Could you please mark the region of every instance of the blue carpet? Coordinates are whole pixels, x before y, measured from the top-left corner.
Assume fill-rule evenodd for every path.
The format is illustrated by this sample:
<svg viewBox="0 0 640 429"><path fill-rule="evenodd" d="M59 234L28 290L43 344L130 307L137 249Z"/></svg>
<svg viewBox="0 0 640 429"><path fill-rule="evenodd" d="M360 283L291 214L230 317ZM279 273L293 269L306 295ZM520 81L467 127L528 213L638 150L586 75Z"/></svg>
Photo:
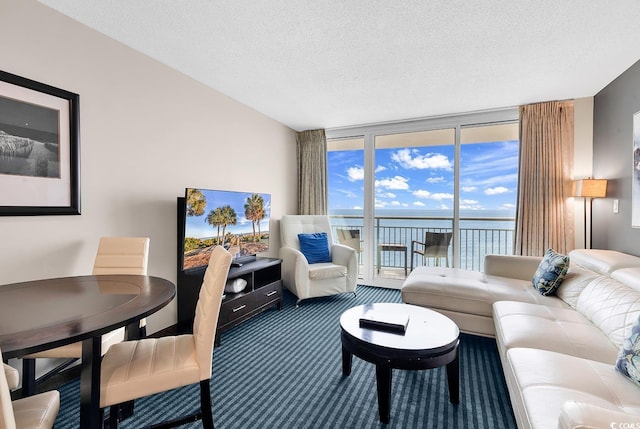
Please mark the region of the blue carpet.
<svg viewBox="0 0 640 429"><path fill-rule="evenodd" d="M374 287L360 286L356 298L351 294L308 300L295 308L295 297L286 291L282 311L269 310L224 333L214 352L212 390L214 423L217 429L282 428L383 428L387 429L424 428L516 428L495 343L492 339L461 334L460 357L460 404L454 405L449 402L445 368L422 371L393 371L391 422L385 425L379 422L378 416L374 365L354 357L350 377L342 377L339 318L341 313L350 307L371 302L401 302L400 291ZM123 429L135 429L196 411L199 407L199 387L195 385L136 400L135 414L120 424ZM55 428L78 428L79 415L78 380L61 386L61 408ZM201 422L182 426L186 428L201 428Z"/></svg>

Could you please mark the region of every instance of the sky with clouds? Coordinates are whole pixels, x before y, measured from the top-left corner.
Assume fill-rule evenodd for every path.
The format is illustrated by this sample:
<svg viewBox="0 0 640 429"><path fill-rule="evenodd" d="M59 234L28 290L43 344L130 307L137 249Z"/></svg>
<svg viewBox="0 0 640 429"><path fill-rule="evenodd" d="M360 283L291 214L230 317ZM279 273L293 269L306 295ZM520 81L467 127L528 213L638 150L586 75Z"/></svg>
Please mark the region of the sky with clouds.
<svg viewBox="0 0 640 429"><path fill-rule="evenodd" d="M375 205L377 209L442 210L452 213L454 205L454 145L377 149L375 153ZM465 144L460 147L460 210L503 210L514 213L517 191L518 141ZM364 150L328 151L329 210L361 209L363 205L364 169Z"/></svg>

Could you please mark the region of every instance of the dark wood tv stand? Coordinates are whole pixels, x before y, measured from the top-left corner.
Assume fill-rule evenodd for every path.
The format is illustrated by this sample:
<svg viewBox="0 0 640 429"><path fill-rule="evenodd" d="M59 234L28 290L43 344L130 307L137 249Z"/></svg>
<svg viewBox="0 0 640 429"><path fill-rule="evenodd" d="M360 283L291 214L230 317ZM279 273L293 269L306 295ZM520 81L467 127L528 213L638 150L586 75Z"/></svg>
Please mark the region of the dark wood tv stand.
<svg viewBox="0 0 640 429"><path fill-rule="evenodd" d="M255 261L246 263L238 267L231 267L228 277L229 280L241 278L247 281L247 287L240 293L225 293L221 307L216 335L216 344L220 344L220 334L257 314L274 306L281 310L282 300L281 260L274 258L262 258L258 257ZM178 270L177 293L178 297L178 328L180 332L191 332L196 305L206 267L187 270Z"/></svg>

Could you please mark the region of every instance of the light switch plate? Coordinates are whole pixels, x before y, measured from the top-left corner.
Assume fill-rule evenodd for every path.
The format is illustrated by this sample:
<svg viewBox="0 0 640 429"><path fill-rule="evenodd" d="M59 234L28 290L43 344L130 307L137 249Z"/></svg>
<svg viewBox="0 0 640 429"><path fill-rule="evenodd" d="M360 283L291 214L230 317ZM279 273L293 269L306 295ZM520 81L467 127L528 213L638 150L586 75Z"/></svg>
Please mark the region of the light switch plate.
<svg viewBox="0 0 640 429"><path fill-rule="evenodd" d="M613 213L617 214L618 212L619 214L619 201L620 200L617 199L613 200Z"/></svg>

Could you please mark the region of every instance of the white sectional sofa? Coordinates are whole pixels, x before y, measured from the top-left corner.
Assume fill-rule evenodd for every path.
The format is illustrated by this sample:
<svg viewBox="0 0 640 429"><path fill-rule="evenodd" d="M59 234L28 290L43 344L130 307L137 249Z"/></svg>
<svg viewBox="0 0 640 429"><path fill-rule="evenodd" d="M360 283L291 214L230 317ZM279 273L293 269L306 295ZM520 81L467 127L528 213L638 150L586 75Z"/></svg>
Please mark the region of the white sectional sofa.
<svg viewBox="0 0 640 429"><path fill-rule="evenodd" d="M541 258L490 255L486 257L484 273L449 268L421 267L411 272L401 290L404 302L434 309L452 318L463 332L487 336L495 336L518 428L640 428L640 387L615 370L615 363L623 342L640 316L640 257L607 250L575 250L570 253L569 272L554 296L542 296L533 286L531 280Z"/></svg>

